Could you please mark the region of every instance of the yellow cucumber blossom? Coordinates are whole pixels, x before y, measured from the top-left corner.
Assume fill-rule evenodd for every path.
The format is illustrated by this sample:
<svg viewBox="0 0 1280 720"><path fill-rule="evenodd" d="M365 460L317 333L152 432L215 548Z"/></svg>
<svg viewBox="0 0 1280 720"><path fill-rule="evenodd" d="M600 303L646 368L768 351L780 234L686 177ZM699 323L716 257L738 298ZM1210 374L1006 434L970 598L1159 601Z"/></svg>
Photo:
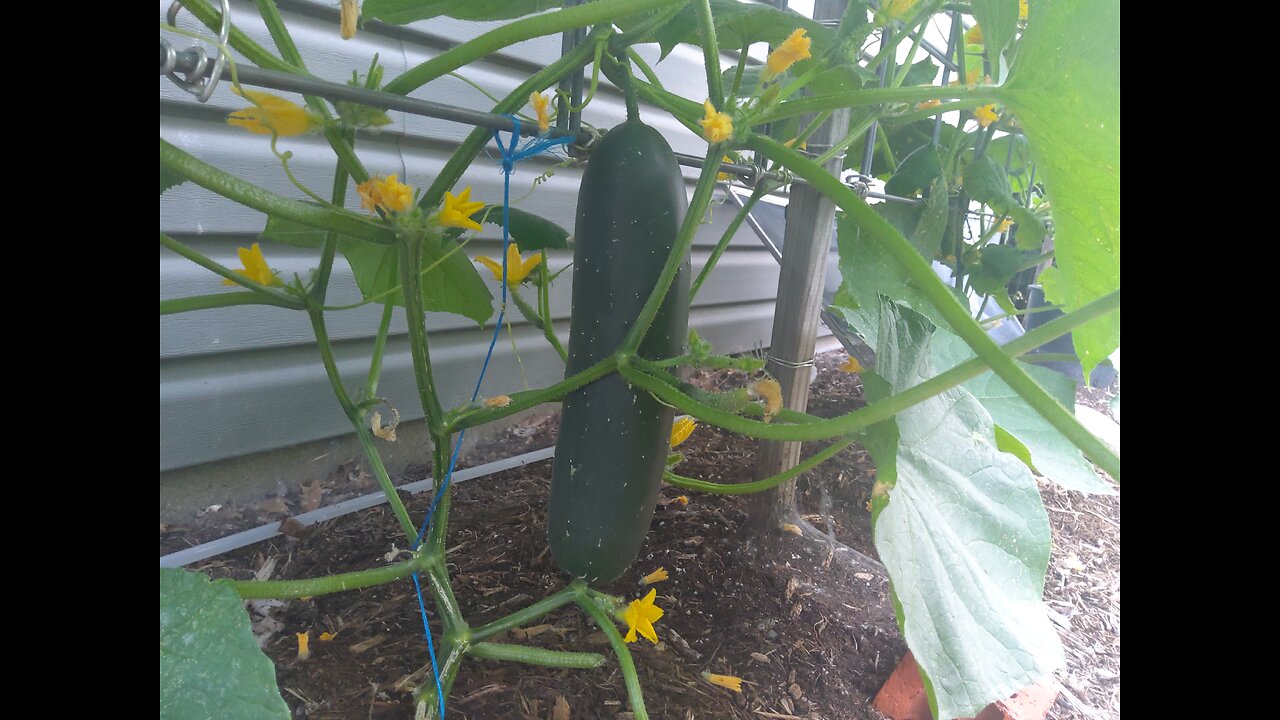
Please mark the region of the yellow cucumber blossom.
<svg viewBox="0 0 1280 720"><path fill-rule="evenodd" d="M705 117L698 122L702 126L704 138L711 144L724 142L733 135L733 127L732 120L728 114L716 111L714 106L709 99L704 102Z"/></svg>
<svg viewBox="0 0 1280 720"><path fill-rule="evenodd" d="M940 99L927 100L916 105L917 110L931 109L932 108L938 107L942 104Z"/></svg>
<svg viewBox="0 0 1280 720"><path fill-rule="evenodd" d="M981 128L986 128L996 121L999 117L995 110L995 104L989 104L977 108L974 112L974 116Z"/></svg>
<svg viewBox="0 0 1280 720"><path fill-rule="evenodd" d="M446 192L443 206L439 212L437 218L441 226L468 229L477 231L481 230L481 224L471 219L473 214L484 207L484 202L470 201L471 186L467 186L457 197L450 192Z"/></svg>
<svg viewBox="0 0 1280 720"><path fill-rule="evenodd" d="M311 654L309 648L310 632L309 630L303 633L296 633L298 649L296 658L300 661L304 661L309 659Z"/></svg>
<svg viewBox="0 0 1280 720"><path fill-rule="evenodd" d="M674 422L670 437L670 447L675 448L686 440L691 434L698 424L691 417L684 417Z"/></svg>
<svg viewBox="0 0 1280 720"><path fill-rule="evenodd" d="M703 671L701 675L703 679L712 684L740 693L742 692L741 686L743 682L741 678L735 676L715 674Z"/></svg>
<svg viewBox="0 0 1280 720"><path fill-rule="evenodd" d="M663 581L668 580L669 576L664 567L659 567L659 568L641 579L641 584L646 585L651 585Z"/></svg>
<svg viewBox="0 0 1280 720"><path fill-rule="evenodd" d="M976 24L964 34L964 42L968 45L979 45L984 44L984 38L981 26Z"/></svg>
<svg viewBox="0 0 1280 720"><path fill-rule="evenodd" d="M373 177L357 186L357 192L361 199L362 207L373 213L379 206L385 211L402 213L412 209L413 205L413 191L412 187L398 181L398 174L391 174L385 178Z"/></svg>
<svg viewBox="0 0 1280 720"><path fill-rule="evenodd" d="M849 356L845 363L842 364L839 368L840 372L851 373L858 373L863 371L863 368L857 358Z"/></svg>
<svg viewBox="0 0 1280 720"><path fill-rule="evenodd" d="M228 124L241 127L253 133L268 135L274 134L285 137L301 135L317 127L320 123L308 110L288 100L268 93L238 88L233 86L233 92L251 101L253 106L229 113L227 119Z"/></svg>
<svg viewBox="0 0 1280 720"><path fill-rule="evenodd" d="M777 48L769 54L766 63L766 67L762 74L762 80L767 83L786 70L794 63L811 57L810 51L811 39L807 37L806 30L798 28Z"/></svg>
<svg viewBox="0 0 1280 720"><path fill-rule="evenodd" d="M764 419L767 423L781 408L782 404L781 389L780 384L776 380L769 378L757 382L753 387L754 392L765 401L765 408Z"/></svg>
<svg viewBox="0 0 1280 720"><path fill-rule="evenodd" d="M1028 6L1028 0L1019 0L1019 20L1026 20L1028 16L1029 7Z"/></svg>
<svg viewBox="0 0 1280 720"><path fill-rule="evenodd" d="M530 103L533 105L537 119L540 134L544 134L548 132L550 128L550 121L549 110L550 100L544 95L533 91L530 96Z"/></svg>
<svg viewBox="0 0 1280 720"><path fill-rule="evenodd" d="M1005 218L1000 224L997 229L997 233L1002 233L1006 232L1013 226L1014 222L1012 218Z"/></svg>
<svg viewBox="0 0 1280 720"><path fill-rule="evenodd" d="M508 245L507 254L507 279L509 283L515 285L524 281L529 274L541 264L541 253L535 254L527 260L522 260L517 243L512 242ZM500 282L502 278L502 264L490 258L482 256L476 256L475 261L487 267L493 275L494 279Z"/></svg>
<svg viewBox="0 0 1280 720"><path fill-rule="evenodd" d="M620 614L621 619L627 623L629 629L623 640L628 643L636 642L638 633L656 645L658 638L653 624L664 615L664 611L654 604L656 597L656 589L652 589L641 599L632 601L628 607Z"/></svg>
<svg viewBox="0 0 1280 720"><path fill-rule="evenodd" d="M241 247L236 250L244 269L234 270L238 274L261 285L272 286L278 286L283 284L271 269L265 259L258 243L254 243L249 249ZM239 284L230 279L224 279L223 284L233 286Z"/></svg>

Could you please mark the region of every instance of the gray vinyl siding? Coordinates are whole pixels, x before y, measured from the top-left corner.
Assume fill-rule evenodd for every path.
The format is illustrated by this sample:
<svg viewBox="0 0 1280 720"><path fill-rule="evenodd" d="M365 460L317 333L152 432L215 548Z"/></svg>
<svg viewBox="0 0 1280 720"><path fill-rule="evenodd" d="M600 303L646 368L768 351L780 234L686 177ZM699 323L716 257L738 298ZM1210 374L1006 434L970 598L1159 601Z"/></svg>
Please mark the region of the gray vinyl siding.
<svg viewBox="0 0 1280 720"><path fill-rule="evenodd" d="M305 314L264 306L245 306L160 317L160 469L164 471L346 434L351 431L328 386ZM497 25L440 18L399 28L369 22L352 42L338 36L336 3L280 2L311 73L334 82L349 79L353 68L365 71L373 54L379 53L389 78ZM737 352L768 344L779 267L745 225L698 297L689 322L722 352ZM160 77L160 131L163 138L202 159L275 192L299 198L269 150L269 140L225 125L225 113L245 105L224 83L204 106ZM187 183L160 196L160 229L221 263L237 268L236 248L254 243L266 217ZM392 112L393 125L358 138L358 153L372 173L397 173L418 188L430 182L471 127ZM432 313L428 319L432 357L443 402L452 406L468 399L492 331L460 316ZM548 384L563 377L563 366L542 337L517 314L514 332L524 370L517 363L505 334L497 347L483 395L495 395ZM499 98L561 53L559 36L526 41L462 71ZM381 311L378 305L329 314L329 327L340 369L353 388L362 381ZM395 312L380 391L408 419L422 417L412 376L403 311ZM519 206L572 228L581 169L561 168ZM327 197L335 159L321 136L281 139L280 146L295 153L290 166L301 181ZM221 278L163 249L160 256L160 299L221 291ZM681 46L656 68L670 90L692 97L706 96L699 50ZM493 104L464 82L446 76L415 92L414 96L485 110ZM263 242L265 257L284 277L303 276L316 265L317 252ZM500 202L502 173L482 155L458 186L473 185L473 199ZM705 152L706 142L658 111L642 112L646 122L662 130L676 151L699 155ZM605 129L624 119L621 94L603 83L584 120ZM692 258L696 274L733 214L732 206L716 205L710 223L700 228ZM572 274L567 272L552 286L552 309L562 341L567 340ZM339 256L331 283L330 304L350 303L361 299L349 269ZM273 47L252 3L232 2L235 23L263 46ZM512 181L513 199L527 194L534 178L555 163L543 159L522 163ZM468 255L500 256L500 230L487 225L480 238L470 243ZM554 252L550 264L557 269L572 260L570 252ZM656 46L639 48L651 63L656 61ZM168 36L180 49L191 43L183 37ZM347 207L360 206L352 189Z"/></svg>

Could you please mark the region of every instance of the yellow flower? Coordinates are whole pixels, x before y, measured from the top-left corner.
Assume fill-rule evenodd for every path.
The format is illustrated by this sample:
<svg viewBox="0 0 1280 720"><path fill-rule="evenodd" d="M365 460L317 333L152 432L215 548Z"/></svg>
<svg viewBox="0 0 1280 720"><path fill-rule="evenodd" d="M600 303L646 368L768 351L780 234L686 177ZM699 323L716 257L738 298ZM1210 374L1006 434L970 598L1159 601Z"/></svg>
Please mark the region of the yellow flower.
<svg viewBox="0 0 1280 720"><path fill-rule="evenodd" d="M725 172L721 172L717 174L717 180L722 181L727 181L731 180L731 175ZM722 157L722 162L727 163L733 163L734 161L730 156L726 155Z"/></svg>
<svg viewBox="0 0 1280 720"><path fill-rule="evenodd" d="M794 31L779 47L769 54L766 64L766 68L762 74L762 81L768 82L778 75L785 71L794 63L811 57L810 50L811 41L802 27Z"/></svg>
<svg viewBox="0 0 1280 720"><path fill-rule="evenodd" d="M376 207L382 204L381 193L378 178L371 178L363 183L358 184L356 190L361 199L362 208L374 213Z"/></svg>
<svg viewBox="0 0 1280 720"><path fill-rule="evenodd" d="M932 108L939 107L942 103L940 99L932 99L915 105L917 110L931 109Z"/></svg>
<svg viewBox="0 0 1280 720"><path fill-rule="evenodd" d="M470 201L471 186L467 186L456 198L451 192L446 192L443 206L438 215L438 222L445 227L454 227L478 231L482 228L479 223L471 219L472 214L484 207L484 202Z"/></svg>
<svg viewBox="0 0 1280 720"><path fill-rule="evenodd" d="M658 569L645 576L641 580L642 585L651 585L663 581L668 580L669 576L664 567L659 567Z"/></svg>
<svg viewBox="0 0 1280 720"><path fill-rule="evenodd" d="M984 37L980 24L976 24L964 34L964 42L969 45L980 45L984 43Z"/></svg>
<svg viewBox="0 0 1280 720"><path fill-rule="evenodd" d="M722 142L730 138L733 133L733 125L730 116L723 112L717 112L709 99L704 102L705 118L699 121L703 129L704 138L713 144Z"/></svg>
<svg viewBox="0 0 1280 720"><path fill-rule="evenodd" d="M320 634L319 639L321 641L331 641L336 638L336 633L333 633L325 631Z"/></svg>
<svg viewBox="0 0 1280 720"><path fill-rule="evenodd" d="M689 500L687 496L682 495L677 497L673 500L683 506L687 506L689 504Z"/></svg>
<svg viewBox="0 0 1280 720"><path fill-rule="evenodd" d="M887 15L892 19L902 19L908 14L915 4L917 0L889 0L886 7Z"/></svg>
<svg viewBox="0 0 1280 720"><path fill-rule="evenodd" d="M391 211L404 212L412 208L413 202L413 191L411 187L398 181L396 173L379 182L380 203Z"/></svg>
<svg viewBox="0 0 1280 720"><path fill-rule="evenodd" d="M765 413L764 418L767 422L781 409L782 401L780 384L775 379L764 379L755 384L754 388L756 393L765 400Z"/></svg>
<svg viewBox="0 0 1280 720"><path fill-rule="evenodd" d="M548 132L550 128L549 106L550 102L547 97L534 91L530 96L530 101L534 108L536 115L540 134L544 134Z"/></svg>
<svg viewBox="0 0 1280 720"><path fill-rule="evenodd" d="M676 447L685 441L691 434L696 427L697 423L690 417L685 417L676 421L672 429L670 437L670 448Z"/></svg>
<svg viewBox="0 0 1280 720"><path fill-rule="evenodd" d="M1006 232L1013 226L1014 222L1012 218L1007 218L1001 222L997 229L997 233L1002 233Z"/></svg>
<svg viewBox="0 0 1280 720"><path fill-rule="evenodd" d="M985 76L982 76L981 72L982 70L981 66L975 66L968 69L966 73L966 85L972 86L977 84L980 79L985 79Z"/></svg>
<svg viewBox="0 0 1280 720"><path fill-rule="evenodd" d="M310 630L303 633L296 633L298 646L297 659L301 661L309 660L310 656L309 642L310 634Z"/></svg>
<svg viewBox="0 0 1280 720"><path fill-rule="evenodd" d="M628 643L636 641L637 630L641 635L655 644L659 641L653 624L664 615L664 611L655 605L656 589L651 589L643 599L632 601L628 607L622 612L621 617L628 625L629 629L624 639Z"/></svg>
<svg viewBox="0 0 1280 720"><path fill-rule="evenodd" d="M512 242L508 244L507 255L507 279L509 284L518 284L524 281L529 274L541 264L541 253L533 255L530 259L522 261L520 252L517 243ZM485 266L492 272L494 279L500 282L502 278L502 264L492 259L484 256L476 256L475 261Z"/></svg>
<svg viewBox="0 0 1280 720"><path fill-rule="evenodd" d="M846 373L855 373L862 372L863 368L857 358L849 356L845 363L840 366L839 370Z"/></svg>
<svg viewBox="0 0 1280 720"><path fill-rule="evenodd" d="M979 107L974 111L975 119L982 128L986 128L996 121L999 117L995 110L995 104L989 104Z"/></svg>
<svg viewBox="0 0 1280 720"><path fill-rule="evenodd" d="M1026 20L1028 16L1029 7L1028 6L1028 0L1019 0L1019 20Z"/></svg>
<svg viewBox="0 0 1280 720"><path fill-rule="evenodd" d="M272 286L278 286L283 284L271 269L265 259L258 243L254 243L249 249L241 247L237 249L239 258L244 268L234 271L238 274L261 285ZM230 279L224 279L223 284L233 286L239 284Z"/></svg>
<svg viewBox="0 0 1280 720"><path fill-rule="evenodd" d="M347 40L351 39L356 35L357 29L357 23L359 19L359 9L358 0L341 0L340 7L340 31L342 39Z"/></svg>
<svg viewBox="0 0 1280 720"><path fill-rule="evenodd" d="M254 105L250 107L230 113L227 118L228 124L241 127L255 134L290 136L302 135L320 124L308 110L288 100L268 93L242 89L232 86L233 92L250 100Z"/></svg>
<svg viewBox="0 0 1280 720"><path fill-rule="evenodd" d="M791 148L795 147L795 144L798 138L793 138L783 143L785 147ZM807 141L800 144L799 149L803 151L807 149Z"/></svg>
<svg viewBox="0 0 1280 720"><path fill-rule="evenodd" d="M400 414L395 408L391 408L392 416L388 425L382 426L382 417L380 413L375 411L370 417L371 423L371 429L374 435L389 442L394 442L397 440L396 431L400 418Z"/></svg>
<svg viewBox="0 0 1280 720"><path fill-rule="evenodd" d="M714 674L705 671L700 674L705 680L712 684L726 688L735 692L741 693L742 679L735 676Z"/></svg>

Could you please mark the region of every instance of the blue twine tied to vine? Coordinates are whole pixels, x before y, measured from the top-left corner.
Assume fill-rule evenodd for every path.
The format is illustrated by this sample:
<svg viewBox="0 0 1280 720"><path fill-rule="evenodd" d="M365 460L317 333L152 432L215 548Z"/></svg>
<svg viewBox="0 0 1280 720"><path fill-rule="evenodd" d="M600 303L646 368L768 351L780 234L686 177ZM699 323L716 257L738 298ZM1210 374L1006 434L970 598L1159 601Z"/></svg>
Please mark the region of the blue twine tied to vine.
<svg viewBox="0 0 1280 720"><path fill-rule="evenodd" d="M572 142L574 137L533 138L522 147L518 147L521 134L521 122L516 116L508 115L514 124L508 145L504 146L498 131L493 131L493 137L501 153L501 167L504 177L502 277L501 282L501 303L497 322L470 402L476 402L504 321L507 301L508 251L510 243L510 180L517 162ZM435 494L426 516L412 547L415 552L420 546L433 521L439 502L448 490L465 436L466 428L460 431L451 456L450 462L440 487ZM445 702L441 679L418 572L411 574L424 627L437 694L440 720L445 719Z"/></svg>

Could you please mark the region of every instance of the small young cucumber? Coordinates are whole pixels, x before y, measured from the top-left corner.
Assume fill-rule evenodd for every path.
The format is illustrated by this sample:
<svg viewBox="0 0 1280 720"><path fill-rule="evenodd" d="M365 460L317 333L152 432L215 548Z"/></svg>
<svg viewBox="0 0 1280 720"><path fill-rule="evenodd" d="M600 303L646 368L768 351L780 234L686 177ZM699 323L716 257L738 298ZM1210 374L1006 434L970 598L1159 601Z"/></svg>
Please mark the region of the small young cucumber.
<svg viewBox="0 0 1280 720"><path fill-rule="evenodd" d="M581 184L575 233L572 322L566 375L572 375L611 355L622 344L656 283L671 252L688 205L683 177L671 148L659 132L633 119L611 129L592 152ZM620 576L634 561L649 529L666 463L674 411L642 390L634 390L616 372L571 393L564 400L553 473L548 524L549 543L560 568L589 582L609 582ZM682 355L687 334L690 266L688 256L637 353L644 358L657 359Z"/></svg>

